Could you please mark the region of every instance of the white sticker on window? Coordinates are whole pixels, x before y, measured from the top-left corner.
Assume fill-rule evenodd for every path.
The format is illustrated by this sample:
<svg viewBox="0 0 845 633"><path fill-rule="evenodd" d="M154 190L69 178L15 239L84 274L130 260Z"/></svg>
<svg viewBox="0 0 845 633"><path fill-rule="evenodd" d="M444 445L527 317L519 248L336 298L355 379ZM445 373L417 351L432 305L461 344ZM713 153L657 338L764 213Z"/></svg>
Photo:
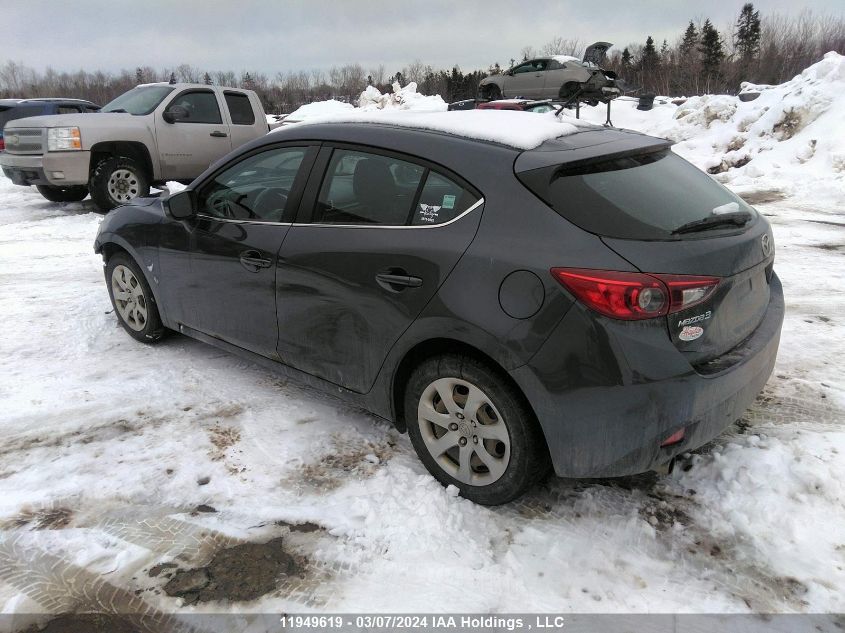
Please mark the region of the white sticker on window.
<svg viewBox="0 0 845 633"><path fill-rule="evenodd" d="M439 214L439 210L443 207L439 206L429 205L421 203L420 206L420 216L419 218L421 222L434 223L436 222Z"/></svg>
<svg viewBox="0 0 845 633"><path fill-rule="evenodd" d="M453 209L455 204L456 196L454 195L443 195L442 207L445 209Z"/></svg>

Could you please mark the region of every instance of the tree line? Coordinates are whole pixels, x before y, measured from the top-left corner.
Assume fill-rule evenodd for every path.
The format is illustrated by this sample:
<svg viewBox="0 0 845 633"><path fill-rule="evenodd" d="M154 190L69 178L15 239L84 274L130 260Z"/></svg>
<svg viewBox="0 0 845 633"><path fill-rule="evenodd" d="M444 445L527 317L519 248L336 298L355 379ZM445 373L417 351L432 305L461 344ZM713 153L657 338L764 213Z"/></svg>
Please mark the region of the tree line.
<svg viewBox="0 0 845 633"><path fill-rule="evenodd" d="M611 52L603 66L617 73L630 93L656 93L673 96L710 93L736 94L742 81L773 84L788 80L831 50L845 54L845 17L818 15L806 10L794 17L761 14L751 3L745 3L733 24L719 31L709 19L691 20L672 43L664 39L659 47L650 35L643 43L632 43ZM12 60L0 65L0 98L26 98L56 96L87 99L102 105L138 84L167 81L214 84L252 89L258 93L268 113L290 112L302 104L332 98L353 103L369 84L383 92L390 91L393 83L417 82L419 92L440 95L449 102L476 97L478 84L487 75L500 73L521 61L544 55L564 54L582 57L586 42L558 37L540 47L526 46L504 66L494 61L488 68L464 72L457 64L450 69L437 69L418 60L389 74L384 64L369 69L355 63L319 70L287 72L272 76L256 71L211 71L184 64L159 70L145 66L113 73L100 71L61 72L48 67L43 73Z"/></svg>

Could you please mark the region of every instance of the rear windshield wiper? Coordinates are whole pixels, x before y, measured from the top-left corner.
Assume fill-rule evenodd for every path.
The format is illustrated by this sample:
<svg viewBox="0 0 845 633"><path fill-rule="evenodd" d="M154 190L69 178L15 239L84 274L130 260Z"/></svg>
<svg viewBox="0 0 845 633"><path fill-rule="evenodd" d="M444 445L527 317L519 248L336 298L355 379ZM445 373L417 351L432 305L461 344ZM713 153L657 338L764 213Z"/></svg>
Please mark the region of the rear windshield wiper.
<svg viewBox="0 0 845 633"><path fill-rule="evenodd" d="M728 225L743 226L752 218L751 214L747 211L740 211L735 212L708 216L702 219L686 223L672 231L672 235L704 231Z"/></svg>

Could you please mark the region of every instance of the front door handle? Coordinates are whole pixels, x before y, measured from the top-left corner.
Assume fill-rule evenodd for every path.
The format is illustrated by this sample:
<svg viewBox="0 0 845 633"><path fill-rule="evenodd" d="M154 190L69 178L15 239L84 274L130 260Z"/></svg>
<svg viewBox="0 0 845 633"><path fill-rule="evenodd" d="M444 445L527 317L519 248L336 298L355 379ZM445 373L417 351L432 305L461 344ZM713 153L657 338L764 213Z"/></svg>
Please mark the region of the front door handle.
<svg viewBox="0 0 845 633"><path fill-rule="evenodd" d="M219 131L215 131L210 133L211 138L212 137L218 137L223 138L228 136L225 132Z"/></svg>
<svg viewBox="0 0 845 633"><path fill-rule="evenodd" d="M384 288L392 292L398 292L407 288L415 288L423 286L423 280L418 277L409 275L407 272L401 269L394 269L389 272L376 274L376 279L377 283Z"/></svg>
<svg viewBox="0 0 845 633"><path fill-rule="evenodd" d="M243 266L251 272L256 272L263 268L269 268L272 264L272 260L262 257L261 254L256 250L247 250L240 254L240 261Z"/></svg>

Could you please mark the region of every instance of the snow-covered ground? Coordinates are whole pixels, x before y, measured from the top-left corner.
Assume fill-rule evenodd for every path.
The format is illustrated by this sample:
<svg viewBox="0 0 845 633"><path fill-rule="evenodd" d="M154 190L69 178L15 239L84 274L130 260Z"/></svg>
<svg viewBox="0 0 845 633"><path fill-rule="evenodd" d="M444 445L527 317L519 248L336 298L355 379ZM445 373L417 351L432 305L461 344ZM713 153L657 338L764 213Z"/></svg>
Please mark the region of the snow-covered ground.
<svg viewBox="0 0 845 633"><path fill-rule="evenodd" d="M509 507L483 508L451 495L423 470L406 439L386 423L209 346L175 335L152 348L135 342L118 327L91 243L101 219L87 202L59 206L0 177L0 432L0 612L24 614L100 609L139 612L463 611L468 612L841 612L845 610L845 222L845 185L839 156L845 149L841 74L824 82L769 90L751 103L706 96L641 112L622 100L613 105L614 123L680 139L677 151L705 169L720 165L734 136L743 136L751 162L715 175L747 196L772 223L788 308L777 367L763 394L744 418L710 445L683 460L673 474L598 481L552 480ZM231 548L281 537L288 567L277 587L255 600L243 600L232 582L218 588L227 601L172 597L175 567L203 568ZM785 141L766 135L763 116L746 125L749 112L785 105L784 91L810 93L813 85L820 96L808 123ZM603 121L604 108L584 109L584 118ZM812 157L800 153L810 139L817 140Z"/></svg>

